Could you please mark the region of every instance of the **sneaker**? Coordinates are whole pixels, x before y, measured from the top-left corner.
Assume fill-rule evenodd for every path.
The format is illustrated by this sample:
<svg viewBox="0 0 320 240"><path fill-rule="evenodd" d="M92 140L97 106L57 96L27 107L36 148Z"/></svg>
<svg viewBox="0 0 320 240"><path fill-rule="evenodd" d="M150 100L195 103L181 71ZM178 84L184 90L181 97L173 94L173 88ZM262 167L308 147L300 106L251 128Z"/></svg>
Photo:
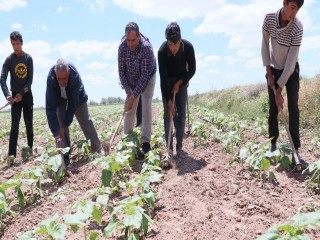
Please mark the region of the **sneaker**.
<svg viewBox="0 0 320 240"><path fill-rule="evenodd" d="M150 144L146 142L147 143L143 143L141 147L141 151L140 149L137 149L136 155L138 159L142 159L146 156L144 155L147 154L151 149Z"/></svg>
<svg viewBox="0 0 320 240"><path fill-rule="evenodd" d="M177 150L176 158L177 156L177 158L181 158L185 156L187 153L182 149L178 149L180 150Z"/></svg>
<svg viewBox="0 0 320 240"><path fill-rule="evenodd" d="M277 144L276 143L272 143L271 146L270 151L273 152L277 150Z"/></svg>
<svg viewBox="0 0 320 240"><path fill-rule="evenodd" d="M64 160L66 168L70 163L69 155L64 155Z"/></svg>
<svg viewBox="0 0 320 240"><path fill-rule="evenodd" d="M146 154L151 150L150 143L146 143L148 142L142 144L142 151L145 155Z"/></svg>
<svg viewBox="0 0 320 240"><path fill-rule="evenodd" d="M13 155L11 155L6 158L7 166L10 167L13 165L15 158Z"/></svg>

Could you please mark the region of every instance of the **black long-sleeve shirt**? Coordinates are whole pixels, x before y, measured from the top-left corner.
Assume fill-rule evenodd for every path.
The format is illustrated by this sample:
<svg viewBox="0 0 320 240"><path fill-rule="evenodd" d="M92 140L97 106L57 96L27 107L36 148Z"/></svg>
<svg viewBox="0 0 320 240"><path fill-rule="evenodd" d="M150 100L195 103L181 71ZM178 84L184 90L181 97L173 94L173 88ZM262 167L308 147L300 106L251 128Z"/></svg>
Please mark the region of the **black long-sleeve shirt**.
<svg viewBox="0 0 320 240"><path fill-rule="evenodd" d="M171 53L167 45L167 41L163 42L158 51L158 63L159 67L160 81L162 96L166 101L172 100L173 96L171 92L173 86L176 82L170 82L170 78L175 78L177 82L180 78L183 82L183 84L187 84L194 75L196 71L196 65L195 54L193 46L188 40L182 39L178 52L174 57Z"/></svg>
<svg viewBox="0 0 320 240"><path fill-rule="evenodd" d="M5 97L12 95L9 90L6 81L10 71L10 90L13 92L19 93L23 95L27 91L31 90L31 87L33 79L33 61L32 57L28 54L24 52L22 56L18 56L14 53L10 54L6 59L4 63L2 68L1 77L0 81L2 90Z"/></svg>

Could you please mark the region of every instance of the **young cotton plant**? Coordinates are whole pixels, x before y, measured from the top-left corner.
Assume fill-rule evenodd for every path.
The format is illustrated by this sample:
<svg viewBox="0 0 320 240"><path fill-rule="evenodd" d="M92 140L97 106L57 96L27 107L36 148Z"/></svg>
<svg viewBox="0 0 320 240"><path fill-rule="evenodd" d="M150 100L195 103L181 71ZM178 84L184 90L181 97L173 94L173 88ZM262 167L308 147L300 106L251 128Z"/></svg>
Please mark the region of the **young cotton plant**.
<svg viewBox="0 0 320 240"><path fill-rule="evenodd" d="M59 217L56 213L53 217L46 220L43 220L35 230L25 232L24 234L19 237L19 240L38 240L38 239L63 240L65 239L66 232L68 227L64 224L59 223Z"/></svg>
<svg viewBox="0 0 320 240"><path fill-rule="evenodd" d="M320 211L316 211L314 212L305 213L301 214L298 214L293 217L288 221L278 226L274 226L268 229L266 233L265 233L256 239L258 240L282 239L293 239L306 240L310 239L310 238L306 232L306 230L310 229L314 229L320 226Z"/></svg>
<svg viewBox="0 0 320 240"><path fill-rule="evenodd" d="M87 232L87 228L86 226L89 219L94 219L100 226L102 222L102 210L95 206L95 204L90 200L82 200L84 201L74 203L71 207L71 209L75 209L76 211L77 212L71 214L67 214L63 216L64 222L66 225L70 226L73 232L75 233L81 228L83 228L85 238L86 240ZM90 235L95 235L95 234L91 232Z"/></svg>
<svg viewBox="0 0 320 240"><path fill-rule="evenodd" d="M201 145L208 137L208 136L205 125L204 123L196 122L194 122L192 126L191 132L193 144L193 147L197 147Z"/></svg>
<svg viewBox="0 0 320 240"><path fill-rule="evenodd" d="M134 195L136 196L131 196L119 202L119 205L113 209L112 209L109 223L106 227L103 232L104 237L108 238L115 234L117 229L124 233L125 239L133 239L137 240L142 239L142 234L146 235L148 231L148 226L149 222L154 224L154 221L147 215L142 207L144 203L143 195Z"/></svg>
<svg viewBox="0 0 320 240"><path fill-rule="evenodd" d="M309 165L303 172L304 173L308 172L311 173L311 176L308 176L308 186L311 188L320 189L320 160L317 161Z"/></svg>
<svg viewBox="0 0 320 240"><path fill-rule="evenodd" d="M52 146L46 146L45 151L41 156L36 159L41 162L42 166L42 168L47 170L49 176L50 174L56 183L60 183L65 175L65 171L61 170L61 167L63 159L63 155L69 152L70 148L69 147L63 148L56 148Z"/></svg>
<svg viewBox="0 0 320 240"><path fill-rule="evenodd" d="M271 165L270 161L270 157L271 157L276 153L272 153L267 149L269 149L270 143L271 140L267 140L266 142L262 142L257 144L252 142L248 144L240 149L239 157L241 160L245 160L248 164L249 166L249 170L250 170L257 174L257 178L262 178L264 181L268 172L269 174L268 178L275 181L275 174L271 171L269 171Z"/></svg>

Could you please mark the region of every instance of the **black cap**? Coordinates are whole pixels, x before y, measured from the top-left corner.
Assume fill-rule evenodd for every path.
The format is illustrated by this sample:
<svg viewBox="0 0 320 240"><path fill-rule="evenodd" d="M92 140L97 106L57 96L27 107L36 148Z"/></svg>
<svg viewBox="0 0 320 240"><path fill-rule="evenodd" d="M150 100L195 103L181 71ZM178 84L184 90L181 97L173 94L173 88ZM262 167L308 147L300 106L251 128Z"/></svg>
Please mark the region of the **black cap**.
<svg viewBox="0 0 320 240"><path fill-rule="evenodd" d="M165 31L165 35L166 39L172 41L174 43L178 42L181 38L181 34L179 25L175 22L171 22L167 27Z"/></svg>

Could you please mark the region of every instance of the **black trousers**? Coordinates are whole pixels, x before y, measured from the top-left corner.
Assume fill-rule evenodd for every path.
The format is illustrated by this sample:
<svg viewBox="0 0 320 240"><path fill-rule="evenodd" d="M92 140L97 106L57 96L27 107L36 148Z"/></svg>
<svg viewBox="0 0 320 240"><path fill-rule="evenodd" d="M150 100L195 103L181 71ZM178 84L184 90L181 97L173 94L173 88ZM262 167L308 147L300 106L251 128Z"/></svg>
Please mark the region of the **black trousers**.
<svg viewBox="0 0 320 240"><path fill-rule="evenodd" d="M295 149L301 148L300 136L299 131L299 109L298 105L299 95L300 82L299 77L299 65L297 61L294 72L292 74L289 78L285 86L286 87L288 107L289 117L289 129L293 142ZM278 115L278 110L277 106L275 102L275 96L272 89L268 86L269 102L269 116L268 120L269 128L269 138L273 138L271 143L276 143L279 136ZM278 70L271 67L276 83L284 70ZM277 84L275 83L276 89L280 86Z"/></svg>
<svg viewBox="0 0 320 240"><path fill-rule="evenodd" d="M21 116L22 110L23 112L23 116L26 128L28 146L32 149L33 145L34 134L33 129L33 96L31 91L27 91L23 96L21 101L17 103L14 103L11 107L11 127L9 144L9 148L8 155L13 155L15 158L16 156L17 143L19 131L19 127ZM14 99L17 93L13 92L12 96Z"/></svg>
<svg viewBox="0 0 320 240"><path fill-rule="evenodd" d="M183 148L183 140L185 127L186 117L186 105L188 94L187 90L188 86L187 84L183 84L182 86L181 84L179 91L176 95L175 100L175 104L176 114L174 118L174 126L176 130L176 149L177 151ZM165 133L166 143L168 140L170 123L168 102L167 104L163 97L164 117L164 123ZM169 146L172 151L173 149L172 140L173 140L171 135L171 146ZM173 82L175 81L174 77L172 81Z"/></svg>

